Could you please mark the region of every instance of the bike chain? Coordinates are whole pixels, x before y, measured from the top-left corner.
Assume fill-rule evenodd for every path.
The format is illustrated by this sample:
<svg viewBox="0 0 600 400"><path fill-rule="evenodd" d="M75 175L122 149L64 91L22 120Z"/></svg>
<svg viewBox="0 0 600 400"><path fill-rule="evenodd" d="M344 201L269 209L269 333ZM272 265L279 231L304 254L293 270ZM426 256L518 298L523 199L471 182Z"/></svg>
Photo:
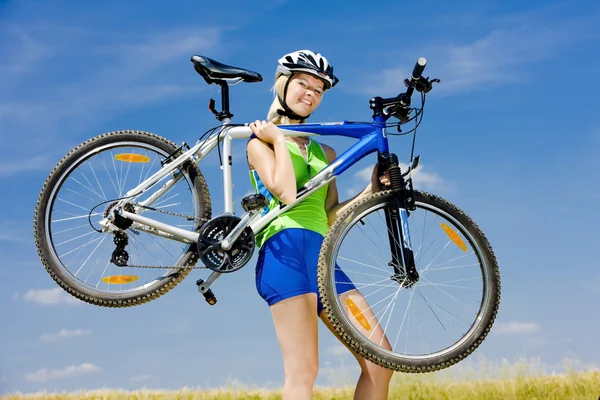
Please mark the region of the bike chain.
<svg viewBox="0 0 600 400"><path fill-rule="evenodd" d="M134 268L157 269L182 269L180 270L189 269L207 269L207 267L203 265L201 266L192 265L178 266L162 266L140 265L129 264L120 268ZM138 206L153 211L187 219L189 221L199 221L205 223L210 220L206 218L197 218L174 212L165 210L162 210L147 206L137 203L128 203L134 206ZM195 254L191 257L196 258L196 263L199 255Z"/></svg>

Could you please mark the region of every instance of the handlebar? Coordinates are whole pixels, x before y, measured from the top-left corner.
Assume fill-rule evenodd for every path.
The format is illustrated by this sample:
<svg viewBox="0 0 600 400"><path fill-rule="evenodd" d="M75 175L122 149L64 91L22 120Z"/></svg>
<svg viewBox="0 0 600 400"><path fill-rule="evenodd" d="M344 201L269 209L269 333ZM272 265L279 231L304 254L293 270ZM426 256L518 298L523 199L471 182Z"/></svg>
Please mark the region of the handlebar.
<svg viewBox="0 0 600 400"><path fill-rule="evenodd" d="M419 80L425 67L427 62L425 58L424 57L420 57L417 61L412 73L412 80L416 82L417 81Z"/></svg>
<svg viewBox="0 0 600 400"><path fill-rule="evenodd" d="M405 79L404 82L407 87L406 93L402 93L395 97L389 98L374 97L370 101L370 108L374 110L375 115L385 115L387 120L392 114L402 120L407 119L409 111L408 108L411 104L411 98L415 89L418 91L427 93L431 88L432 82L440 82L437 79L430 81L429 78L423 78L422 75L428 61L424 57L420 57L417 61L413 69L410 79ZM384 113L382 109L389 107L389 112Z"/></svg>

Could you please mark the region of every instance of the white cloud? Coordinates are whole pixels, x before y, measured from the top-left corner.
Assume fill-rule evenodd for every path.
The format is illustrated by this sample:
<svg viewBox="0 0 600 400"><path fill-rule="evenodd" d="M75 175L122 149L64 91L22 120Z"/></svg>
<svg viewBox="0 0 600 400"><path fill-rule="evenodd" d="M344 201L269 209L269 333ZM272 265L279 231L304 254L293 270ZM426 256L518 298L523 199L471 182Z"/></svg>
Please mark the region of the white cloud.
<svg viewBox="0 0 600 400"><path fill-rule="evenodd" d="M425 190L437 192L444 191L445 183L439 174L427 171L423 164L420 164L411 174L413 181L413 188L419 190ZM354 196L367 185L370 180L373 169L374 167L370 166L360 170L354 174L356 185L348 189L346 193L349 196ZM408 164L400 162L400 168L403 173L408 170Z"/></svg>
<svg viewBox="0 0 600 400"><path fill-rule="evenodd" d="M81 304L81 301L66 292L61 288L55 288L53 289L46 289L30 290L22 296L23 299L42 305L72 304Z"/></svg>
<svg viewBox="0 0 600 400"><path fill-rule="evenodd" d="M52 168L59 159L46 154L43 155L31 156L27 158L26 162L21 159L23 158L4 159L0 161L0 178L12 175L14 175L30 171L44 170L50 173ZM3 111L0 108L0 118Z"/></svg>
<svg viewBox="0 0 600 400"><path fill-rule="evenodd" d="M536 323L530 322L518 322L514 321L516 322L501 323L496 326L492 329L495 334L504 335L515 335L530 334L541 330L540 326Z"/></svg>
<svg viewBox="0 0 600 400"><path fill-rule="evenodd" d="M154 376L150 375L137 375L139 376L134 376L130 378L129 377L129 381L134 382L140 382L154 379Z"/></svg>
<svg viewBox="0 0 600 400"><path fill-rule="evenodd" d="M50 380L66 378L87 374L100 372L101 368L89 363L84 363L77 366L71 366L61 369L55 369L43 368L33 373L28 373L24 376L26 380L34 382L45 382Z"/></svg>
<svg viewBox="0 0 600 400"><path fill-rule="evenodd" d="M10 65L11 77L0 75L0 121L2 125L2 139L8 145L18 142L25 135L33 145L30 151L38 152L50 149L65 149L72 146L71 136L84 130L91 125L145 105L186 96L209 88L195 72L189 59L192 54L203 53L220 42L220 29L194 27L153 32L135 32L125 35L108 32L82 32L74 36L60 27L44 26L37 27L18 27L4 33L0 38L28 37L32 43L52 43L53 49L41 54L55 69L49 69L43 80L37 75L27 72L24 65ZM50 169L56 160L50 163L50 157L36 156L24 163L17 161L24 158L18 154L0 165L0 178L15 175L23 169L32 170ZM70 60L76 52L80 59L95 60L88 67L73 69L68 81L61 79L52 79L56 69L62 66L63 60ZM0 58L10 57L5 49L0 49ZM40 88L34 95L29 89L32 85ZM189 86L190 79L198 79L198 85Z"/></svg>
<svg viewBox="0 0 600 400"><path fill-rule="evenodd" d="M58 333L45 333L41 335L41 340L49 342L58 341L64 339L88 335L91 333L91 330L78 329L72 330L65 329L61 329Z"/></svg>
<svg viewBox="0 0 600 400"><path fill-rule="evenodd" d="M326 349L326 353L331 355L334 356L339 357L353 354L343 345L341 344L336 344L331 346Z"/></svg>
<svg viewBox="0 0 600 400"><path fill-rule="evenodd" d="M409 52L417 54L412 62L419 56L424 54L428 61L425 76L441 78L441 84L434 87L434 92L451 94L480 88L497 86L515 82L525 82L534 78L525 66L548 59L574 43L590 39L597 39L598 35L592 18L547 20L547 17L528 15L528 18L508 18L491 21L486 33L473 41L460 43L444 38L437 38L435 44L421 46L418 50ZM403 80L409 76L412 66L405 62L403 67L383 69L375 73L363 76L355 87L362 93L381 96L392 95L394 90L398 92L405 90Z"/></svg>
<svg viewBox="0 0 600 400"><path fill-rule="evenodd" d="M33 241L33 233L30 226L28 220L26 224L21 220L5 220L0 222L0 242L4 241L6 242L31 244ZM0 178L2 175L2 166L0 162Z"/></svg>

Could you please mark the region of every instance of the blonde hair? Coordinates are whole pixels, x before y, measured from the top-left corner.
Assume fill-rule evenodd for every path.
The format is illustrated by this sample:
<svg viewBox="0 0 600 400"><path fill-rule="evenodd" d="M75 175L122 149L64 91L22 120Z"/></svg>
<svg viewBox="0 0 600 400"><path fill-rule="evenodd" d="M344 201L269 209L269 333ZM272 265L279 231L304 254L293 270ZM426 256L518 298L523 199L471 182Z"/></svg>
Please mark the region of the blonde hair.
<svg viewBox="0 0 600 400"><path fill-rule="evenodd" d="M291 123L289 117L280 115L277 112L277 110L284 110L284 106L280 103L279 98L283 99L285 101L284 94L286 86L295 74L288 75L282 74L276 79L271 90L274 92L274 99L272 103L268 113L267 120L272 122L275 124L281 124L283 125ZM300 123L305 123L307 118L300 120ZM324 88L324 93L326 90Z"/></svg>
<svg viewBox="0 0 600 400"><path fill-rule="evenodd" d="M281 74L276 80L271 90L273 91L274 95L274 99L272 103L268 113L267 120L272 122L275 124L290 124L290 117L279 115L276 110L284 110L284 106L280 103L279 98L284 99L284 93L286 85L293 75L287 75ZM300 123L304 123L306 121L301 119Z"/></svg>

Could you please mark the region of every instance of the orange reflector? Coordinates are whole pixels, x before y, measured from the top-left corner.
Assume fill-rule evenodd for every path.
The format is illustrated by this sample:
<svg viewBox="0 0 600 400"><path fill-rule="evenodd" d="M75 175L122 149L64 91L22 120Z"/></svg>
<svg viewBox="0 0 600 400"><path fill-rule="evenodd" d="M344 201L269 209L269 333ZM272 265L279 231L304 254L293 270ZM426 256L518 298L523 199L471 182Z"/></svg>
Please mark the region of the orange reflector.
<svg viewBox="0 0 600 400"><path fill-rule="evenodd" d="M462 250L465 252L467 251L467 247L463 240L461 238L454 230L444 223L441 223L440 225L449 238Z"/></svg>
<svg viewBox="0 0 600 400"><path fill-rule="evenodd" d="M109 284L125 284L133 282L138 280L137 276L122 275L118 275L116 276L112 276L104 277L103 276L102 281Z"/></svg>
<svg viewBox="0 0 600 400"><path fill-rule="evenodd" d="M117 154L114 159L125 162L140 163L148 163L150 160L150 158L146 156L136 154L132 154L125 153L121 154Z"/></svg>
<svg viewBox="0 0 600 400"><path fill-rule="evenodd" d="M364 316L361 311L355 303L349 298L346 301L351 312L357 321L367 330L371 330L371 328L367 320Z"/></svg>

